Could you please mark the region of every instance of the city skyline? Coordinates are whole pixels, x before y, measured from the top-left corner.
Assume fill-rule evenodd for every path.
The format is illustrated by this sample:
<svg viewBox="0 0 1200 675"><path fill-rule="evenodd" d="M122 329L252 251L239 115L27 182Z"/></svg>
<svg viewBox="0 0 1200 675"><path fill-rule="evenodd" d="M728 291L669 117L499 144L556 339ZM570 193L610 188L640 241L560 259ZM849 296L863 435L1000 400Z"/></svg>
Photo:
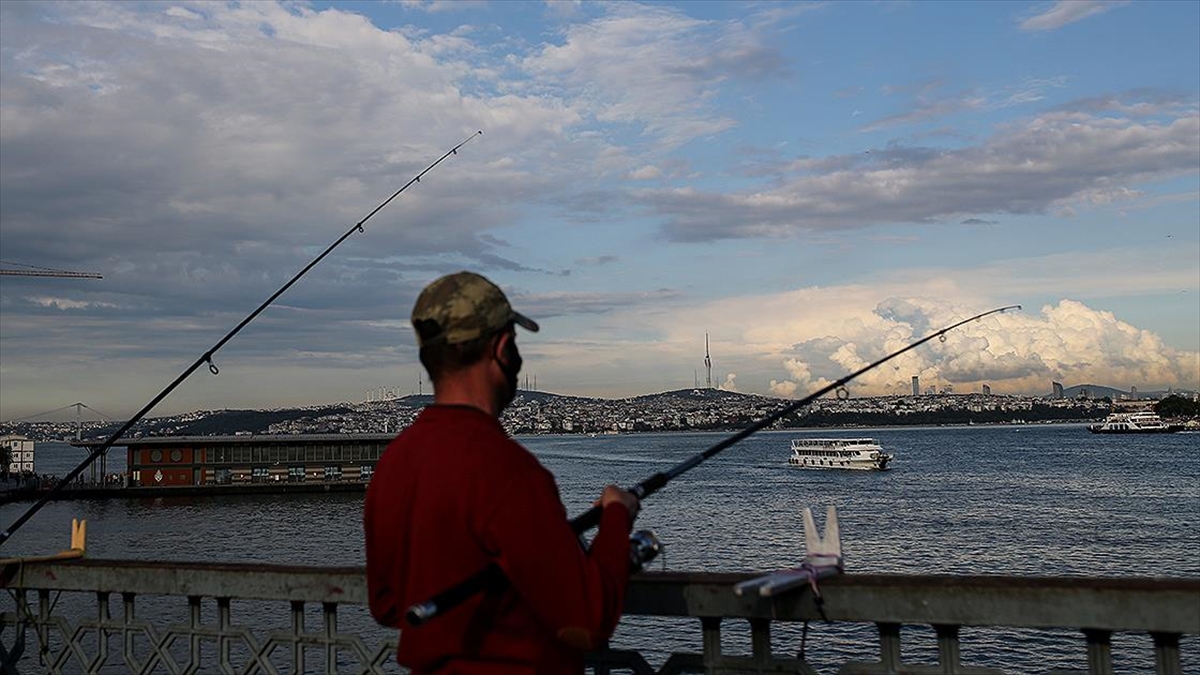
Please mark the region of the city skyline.
<svg viewBox="0 0 1200 675"><path fill-rule="evenodd" d="M1200 387L1200 4L1167 2L859 3L456 3L417 1L398 3L0 3L0 257L4 263L100 273L103 279L0 276L0 419L15 419L83 401L118 419L137 410L332 241L433 160L477 130L484 132L381 212L214 356L216 378L203 367L150 414L226 408L266 409L362 400L371 388L416 386L421 376L407 313L421 287L440 274L469 268L491 277L543 331L518 335L528 374L547 392L614 399L704 384L710 353L714 387L795 399L942 327L997 306L1025 307L964 326L852 382L854 396L903 394L920 385L1005 394L1042 394L1053 381L1142 390Z"/></svg>

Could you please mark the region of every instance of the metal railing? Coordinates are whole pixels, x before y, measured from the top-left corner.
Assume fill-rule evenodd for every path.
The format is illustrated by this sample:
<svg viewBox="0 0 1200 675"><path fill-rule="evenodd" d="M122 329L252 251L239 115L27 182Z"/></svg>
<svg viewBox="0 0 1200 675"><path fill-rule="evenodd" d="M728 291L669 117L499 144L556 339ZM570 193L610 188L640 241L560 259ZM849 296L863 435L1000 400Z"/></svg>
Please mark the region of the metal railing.
<svg viewBox="0 0 1200 675"><path fill-rule="evenodd" d="M1128 634L1152 651L1153 669L1161 675L1181 675L1180 642L1200 636L1200 579L1136 579L849 575L822 581L820 606L809 588L770 598L736 596L732 585L756 575L648 572L635 576L626 603L625 617L692 617L700 620L701 652L670 652L656 670L640 650L609 650L588 655L589 668L598 673L817 673L803 655L781 656L772 649L772 628L826 621L876 627L878 660L843 659L836 667L840 675L972 675L1012 672L1004 663L983 666L962 664L960 628L1055 629L1077 637L1081 670L1046 669L1051 673L1113 674L1113 634ZM8 564L0 573L0 672L153 673L395 672L396 633L374 625L365 609L367 595L363 568L82 560ZM906 662L901 633L914 626L932 627L937 636L930 663ZM749 639L749 653L725 654L722 640L737 631Z"/></svg>

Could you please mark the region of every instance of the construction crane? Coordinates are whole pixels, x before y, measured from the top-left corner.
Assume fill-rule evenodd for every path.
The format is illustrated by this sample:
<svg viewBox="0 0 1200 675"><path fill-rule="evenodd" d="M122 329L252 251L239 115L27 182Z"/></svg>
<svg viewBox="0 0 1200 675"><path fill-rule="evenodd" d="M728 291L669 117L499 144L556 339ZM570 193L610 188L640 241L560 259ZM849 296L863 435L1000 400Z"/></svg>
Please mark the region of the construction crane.
<svg viewBox="0 0 1200 675"><path fill-rule="evenodd" d="M28 269L8 269L0 268L0 275L28 276L45 277L64 277L79 278L102 279L102 275L96 273L60 270L52 268L42 267L0 260L0 264L20 267Z"/></svg>

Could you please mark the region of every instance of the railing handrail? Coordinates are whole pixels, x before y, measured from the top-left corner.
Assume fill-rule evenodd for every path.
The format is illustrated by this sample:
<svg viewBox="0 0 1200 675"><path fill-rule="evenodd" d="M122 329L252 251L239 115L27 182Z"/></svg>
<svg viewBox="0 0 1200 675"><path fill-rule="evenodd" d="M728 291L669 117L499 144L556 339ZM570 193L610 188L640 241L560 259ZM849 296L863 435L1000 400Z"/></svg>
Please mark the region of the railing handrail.
<svg viewBox="0 0 1200 675"><path fill-rule="evenodd" d="M1200 634L1200 578L1039 577L987 575L871 575L849 574L821 581L825 616L835 621L938 625L1028 627ZM321 567L244 563L103 560L86 559L32 563L10 563L0 570L0 588L279 600L366 605L367 595L364 567ZM761 575L757 572L645 572L634 576L627 596L626 615L717 617L803 621L821 618L809 590L792 592L778 598L742 597L733 594L733 584Z"/></svg>

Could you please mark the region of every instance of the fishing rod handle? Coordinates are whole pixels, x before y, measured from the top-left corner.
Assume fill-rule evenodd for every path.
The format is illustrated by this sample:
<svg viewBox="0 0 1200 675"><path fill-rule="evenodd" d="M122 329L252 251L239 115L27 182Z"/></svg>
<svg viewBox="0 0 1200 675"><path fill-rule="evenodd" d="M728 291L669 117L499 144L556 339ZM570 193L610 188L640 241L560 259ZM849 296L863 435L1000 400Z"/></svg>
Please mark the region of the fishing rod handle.
<svg viewBox="0 0 1200 675"><path fill-rule="evenodd" d="M451 587L427 600L410 606L405 613L405 619L411 627L421 626L445 611L451 609L476 594L505 580L503 573L500 567L494 563L490 563L480 571L455 586Z"/></svg>

